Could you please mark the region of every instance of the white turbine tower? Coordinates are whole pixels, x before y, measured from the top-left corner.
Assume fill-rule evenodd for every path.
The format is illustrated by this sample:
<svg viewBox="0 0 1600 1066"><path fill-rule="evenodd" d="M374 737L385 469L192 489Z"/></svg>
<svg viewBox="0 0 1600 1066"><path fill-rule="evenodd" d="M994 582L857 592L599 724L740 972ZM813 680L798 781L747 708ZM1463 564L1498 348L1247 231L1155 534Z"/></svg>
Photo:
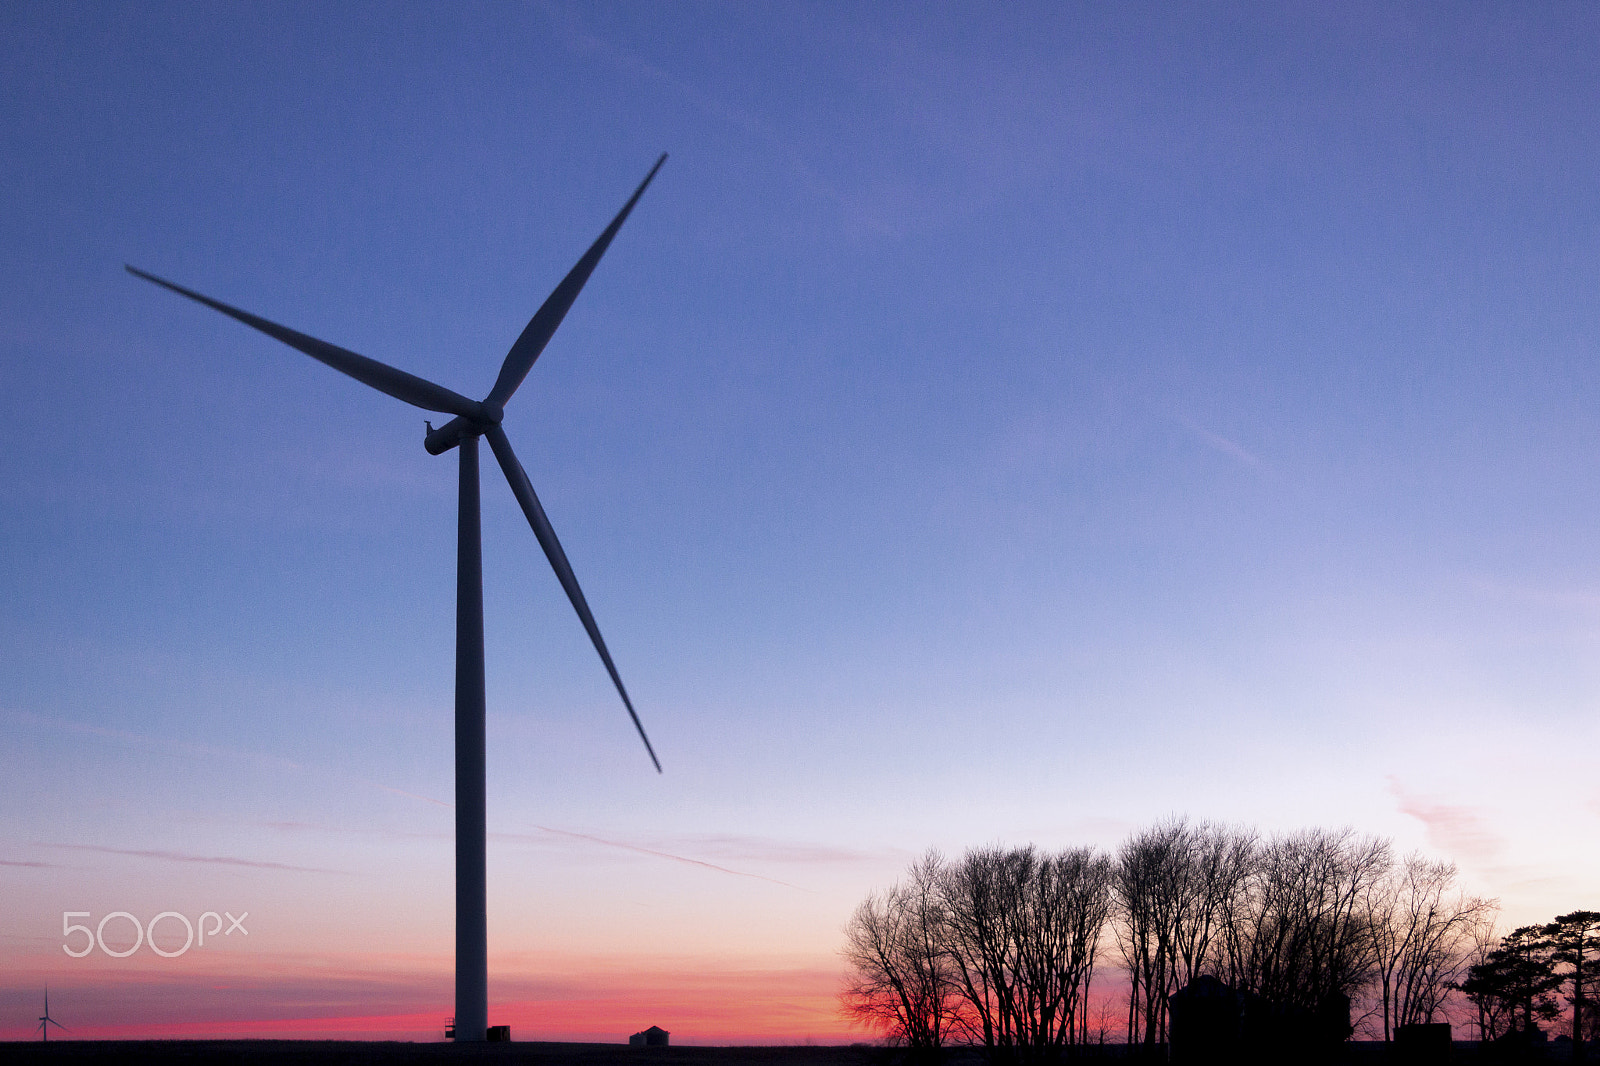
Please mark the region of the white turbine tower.
<svg viewBox="0 0 1600 1066"><path fill-rule="evenodd" d="M485 437L548 560L602 660L658 772L660 766L562 548L526 474L501 427L504 407L529 372L630 212L667 157L663 154L623 208L537 311L506 356L494 386L483 400L477 402L442 386L269 321L129 266L131 273L222 312L382 392L420 408L455 416L436 430L429 423L424 448L433 455L460 448L456 641L456 979L455 1040L484 1041L487 1029L487 975L485 757L485 699L478 438Z"/></svg>

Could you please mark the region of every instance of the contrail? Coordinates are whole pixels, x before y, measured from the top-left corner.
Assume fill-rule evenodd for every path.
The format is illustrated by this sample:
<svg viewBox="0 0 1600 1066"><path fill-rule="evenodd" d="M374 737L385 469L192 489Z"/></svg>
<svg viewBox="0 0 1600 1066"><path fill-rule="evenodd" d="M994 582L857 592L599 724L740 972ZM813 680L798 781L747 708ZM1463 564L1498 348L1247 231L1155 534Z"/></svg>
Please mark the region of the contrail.
<svg viewBox="0 0 1600 1066"><path fill-rule="evenodd" d="M215 864L299 872L309 872L347 875L348 871L307 867L267 861L227 857L200 856L168 851L122 849L90 845L32 842L33 846L51 848L94 852L190 863Z"/></svg>
<svg viewBox="0 0 1600 1066"><path fill-rule="evenodd" d="M265 768L293 771L356 784L453 811L453 803L344 772L335 771L253 751L157 738L127 731L7 709L5 714L34 724L66 728L72 731L121 741L150 750L170 751L185 755L222 756L254 763ZM809 891L782 880L726 867L700 859L574 831L535 825L540 832L695 866L735 876L765 881L800 891ZM81 845L44 844L40 846L68 848L188 862L207 862L309 872L342 873L348 872L220 857L188 856L172 852L127 850ZM529 841L535 838L516 834L493 834L501 839ZM53 864L0 861L1 866L49 866ZM360 831L308 825L304 828L320 828L335 832ZM285 823L267 823L276 828L289 828Z"/></svg>
<svg viewBox="0 0 1600 1066"><path fill-rule="evenodd" d="M806 891L790 883L761 875L732 869L702 860L632 844L610 840L589 834L537 825L533 827L544 833L587 841L610 847L705 868L735 876L760 880L797 890ZM498 839L527 841L535 839L525 834L494 833L490 835Z"/></svg>

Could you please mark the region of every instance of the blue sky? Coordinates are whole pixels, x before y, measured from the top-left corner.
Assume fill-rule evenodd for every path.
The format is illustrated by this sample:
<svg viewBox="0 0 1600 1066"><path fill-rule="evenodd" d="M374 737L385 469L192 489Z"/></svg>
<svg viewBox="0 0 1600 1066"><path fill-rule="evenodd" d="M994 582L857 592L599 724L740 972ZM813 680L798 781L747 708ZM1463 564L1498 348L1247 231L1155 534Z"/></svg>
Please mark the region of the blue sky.
<svg viewBox="0 0 1600 1066"><path fill-rule="evenodd" d="M1461 863L1465 880L1524 922L1595 902L1600 799L1593 768L1600 670L1598 13L1592 5L550 5L10 5L0 35L0 364L13 442L0 457L0 840L4 1003L76 981L112 1027L133 971L95 971L59 955L58 912L250 906L261 931L229 972L289 974L391 945L448 1006L451 729L455 462L423 452L421 415L232 322L124 275L124 261L475 396L484 394L521 327L663 150L672 155L508 411L506 427L563 541L667 771L657 778L498 472L484 473L494 989L565 964L578 985L606 967L803 972L815 1003L783 1032L833 1025L824 988L848 909L927 845L1103 843L1171 811L1279 828L1348 824ZM362 1011L402 1014L370 980ZM702 1033L746 1032L707 1013Z"/></svg>

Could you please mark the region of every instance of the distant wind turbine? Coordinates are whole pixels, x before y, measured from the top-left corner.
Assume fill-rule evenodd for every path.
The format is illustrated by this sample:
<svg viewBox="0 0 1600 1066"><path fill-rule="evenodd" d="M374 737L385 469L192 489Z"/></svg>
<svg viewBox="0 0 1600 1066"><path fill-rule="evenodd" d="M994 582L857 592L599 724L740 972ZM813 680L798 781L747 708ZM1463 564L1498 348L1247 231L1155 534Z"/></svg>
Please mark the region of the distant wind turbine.
<svg viewBox="0 0 1600 1066"><path fill-rule="evenodd" d="M626 218L667 158L663 153L618 214L537 311L506 356L494 386L482 401L475 401L432 382L269 321L127 265L128 272L213 308L281 341L379 391L423 409L455 416L437 429L429 423L424 448L436 456L460 448L456 641L456 969L455 1040L484 1041L487 1034L487 937L486 904L485 696L478 437L485 437L548 560L602 660L658 772L662 769L555 533L501 426L504 407L546 346Z"/></svg>
<svg viewBox="0 0 1600 1066"><path fill-rule="evenodd" d="M54 1025L63 1031L70 1031L54 1019L50 1017L48 1003L48 989L46 985L45 994L44 1014L39 1019L38 1031L40 1031L42 1042L48 1042L48 1025Z"/></svg>

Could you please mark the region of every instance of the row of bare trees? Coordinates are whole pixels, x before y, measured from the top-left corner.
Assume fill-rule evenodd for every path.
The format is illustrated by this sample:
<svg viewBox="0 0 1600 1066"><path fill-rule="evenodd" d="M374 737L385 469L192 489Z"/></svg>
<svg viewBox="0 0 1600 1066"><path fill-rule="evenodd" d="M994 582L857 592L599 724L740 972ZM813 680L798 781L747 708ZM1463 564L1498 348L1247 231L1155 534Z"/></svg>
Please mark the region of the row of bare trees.
<svg viewBox="0 0 1600 1066"><path fill-rule="evenodd" d="M1126 1036L1129 1042L1163 1043L1168 1036L1167 996L1204 972L1235 988L1281 1006L1315 1012L1347 999L1369 1005L1374 1031L1388 1041L1396 1026L1434 1019L1492 925L1495 904L1456 890L1456 867L1412 854L1397 862L1388 841L1349 831L1307 830L1263 840L1250 830L1174 819L1134 834L1118 851L1116 884L1119 904L1116 937L1131 984Z"/></svg>
<svg viewBox="0 0 1600 1066"><path fill-rule="evenodd" d="M1115 945L1127 983L1124 1038L1130 1043L1163 1044L1169 1037L1168 996L1204 973L1279 1008L1312 1014L1362 1003L1371 1029L1387 1040L1397 1025L1433 1020L1489 936L1494 904L1457 891L1455 867L1413 855L1396 862L1389 841L1341 831L1307 830L1264 839L1250 829L1172 819L1132 834L1111 856L1084 847L1050 855L1033 848L981 848L950 862L931 852L911 868L905 881L861 904L846 928L847 1010L914 1049L929 1050L951 1043L978 1043L1024 1061L1054 1058L1066 1047L1106 1036L1102 1026L1091 1032L1089 990L1102 945Z"/></svg>
<svg viewBox="0 0 1600 1066"><path fill-rule="evenodd" d="M930 1051L951 1042L976 1043L1023 1061L1052 1058L1063 1047L1085 1041L1089 991L1098 949L1112 909L1110 861L1086 848L1045 855L1030 847L974 849L952 864L933 851L912 866L905 881L861 903L848 925L845 954L851 973L845 1001L856 1016L904 1042L912 1051Z"/></svg>

